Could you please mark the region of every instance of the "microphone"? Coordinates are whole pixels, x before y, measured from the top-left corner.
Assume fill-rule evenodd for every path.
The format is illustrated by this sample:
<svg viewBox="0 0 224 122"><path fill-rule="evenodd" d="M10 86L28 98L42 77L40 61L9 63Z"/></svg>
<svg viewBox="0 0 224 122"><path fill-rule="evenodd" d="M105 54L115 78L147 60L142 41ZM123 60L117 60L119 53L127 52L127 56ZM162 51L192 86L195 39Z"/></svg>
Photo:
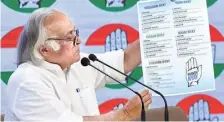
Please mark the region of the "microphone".
<svg viewBox="0 0 224 122"><path fill-rule="evenodd" d="M156 93L160 95L164 101L165 105L164 113L164 117L165 121L169 121L169 114L167 102L163 94L160 92L146 85L131 77L120 71L105 63L97 58L94 54L90 54L89 57L90 60L93 61L97 61L116 71L120 73L128 78L129 78L138 83L146 87Z"/></svg>
<svg viewBox="0 0 224 122"><path fill-rule="evenodd" d="M137 95L138 95L140 99L142 104L141 117L141 121L145 121L145 109L143 100L140 94L127 86L123 84L114 78L108 75L108 74L97 68L91 64L89 59L85 57L81 59L81 62L82 66L88 66L88 65L92 67L105 75L109 77L123 86L127 88L133 92Z"/></svg>

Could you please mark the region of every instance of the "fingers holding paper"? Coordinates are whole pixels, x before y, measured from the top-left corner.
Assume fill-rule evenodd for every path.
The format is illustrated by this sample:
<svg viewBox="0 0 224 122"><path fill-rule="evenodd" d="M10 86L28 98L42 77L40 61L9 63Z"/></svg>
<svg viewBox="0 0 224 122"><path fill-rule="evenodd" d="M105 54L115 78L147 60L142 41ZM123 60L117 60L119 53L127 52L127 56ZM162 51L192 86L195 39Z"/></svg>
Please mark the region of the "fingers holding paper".
<svg viewBox="0 0 224 122"><path fill-rule="evenodd" d="M126 104L123 109L125 111L126 115L128 118L128 120L131 120L136 118L140 116L141 112L141 105L142 107L141 103L142 104L140 99L139 96L135 95L137 96L132 97ZM143 100L143 101L145 108L148 108L149 105L152 101L152 94L147 90L143 90L140 94Z"/></svg>

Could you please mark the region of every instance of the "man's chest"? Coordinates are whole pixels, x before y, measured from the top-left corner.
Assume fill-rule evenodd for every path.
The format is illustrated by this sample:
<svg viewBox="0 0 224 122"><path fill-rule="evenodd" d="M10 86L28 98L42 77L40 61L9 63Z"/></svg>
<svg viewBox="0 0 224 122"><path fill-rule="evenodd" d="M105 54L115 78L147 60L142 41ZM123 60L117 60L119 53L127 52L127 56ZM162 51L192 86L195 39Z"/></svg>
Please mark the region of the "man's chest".
<svg viewBox="0 0 224 122"><path fill-rule="evenodd" d="M73 112L80 115L84 116L99 115L98 103L97 102L94 85L85 83L85 80L91 80L89 79L84 78L82 79L78 77L77 79L74 75L69 74L71 75L67 75L64 79L56 76L51 76L50 81L55 94L57 95L58 99L60 99L65 105L65 106ZM46 79L49 80L49 78Z"/></svg>

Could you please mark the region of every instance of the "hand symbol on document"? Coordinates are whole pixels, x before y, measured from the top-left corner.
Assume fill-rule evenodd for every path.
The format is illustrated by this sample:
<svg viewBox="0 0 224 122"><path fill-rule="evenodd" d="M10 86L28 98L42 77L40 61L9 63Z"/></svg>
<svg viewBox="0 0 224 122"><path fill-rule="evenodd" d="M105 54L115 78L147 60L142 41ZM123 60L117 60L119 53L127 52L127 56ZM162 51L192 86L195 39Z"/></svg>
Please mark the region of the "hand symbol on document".
<svg viewBox="0 0 224 122"><path fill-rule="evenodd" d="M219 120L219 118L217 116L212 118L210 114L210 112L209 103L206 101L202 99L200 99L200 100L196 102L190 107L189 114L189 121L207 121L218 122Z"/></svg>
<svg viewBox="0 0 224 122"><path fill-rule="evenodd" d="M186 79L188 83L188 87L189 87L193 86L198 85L199 81L200 77L201 79L202 71L202 65L198 66L196 58L192 58L194 57L190 58L186 63Z"/></svg>
<svg viewBox="0 0 224 122"><path fill-rule="evenodd" d="M127 48L127 46L128 42L126 32L118 28L119 29L117 29L107 36L105 46L105 52L109 52L115 50L123 49Z"/></svg>

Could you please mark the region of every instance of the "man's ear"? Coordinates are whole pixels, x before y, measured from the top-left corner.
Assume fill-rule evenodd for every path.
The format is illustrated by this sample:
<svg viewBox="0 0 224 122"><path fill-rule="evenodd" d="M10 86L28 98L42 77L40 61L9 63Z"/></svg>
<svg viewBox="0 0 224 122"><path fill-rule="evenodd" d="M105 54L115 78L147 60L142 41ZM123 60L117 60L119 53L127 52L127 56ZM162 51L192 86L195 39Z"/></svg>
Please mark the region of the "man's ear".
<svg viewBox="0 0 224 122"><path fill-rule="evenodd" d="M41 45L39 49L40 54L45 57L46 56L48 55L49 51L50 51L48 47L44 45Z"/></svg>

